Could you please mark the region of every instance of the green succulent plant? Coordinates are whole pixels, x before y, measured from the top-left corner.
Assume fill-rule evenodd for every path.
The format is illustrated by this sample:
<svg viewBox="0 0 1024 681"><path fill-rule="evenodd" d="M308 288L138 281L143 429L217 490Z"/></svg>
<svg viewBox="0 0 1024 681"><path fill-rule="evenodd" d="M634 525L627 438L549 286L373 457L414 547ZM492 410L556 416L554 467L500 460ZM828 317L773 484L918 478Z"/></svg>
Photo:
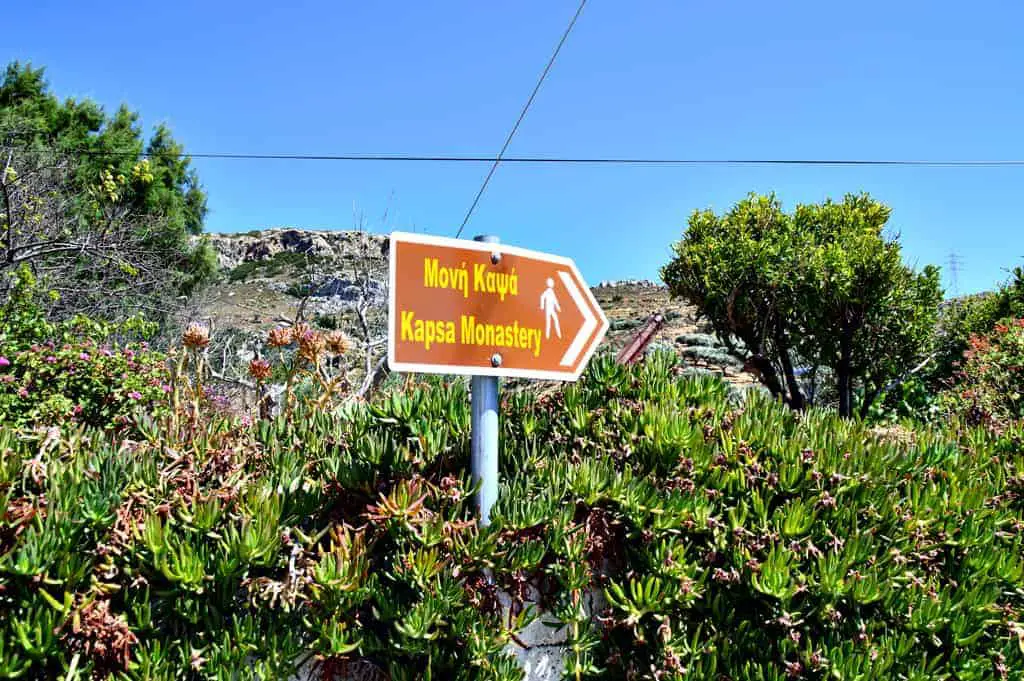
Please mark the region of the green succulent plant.
<svg viewBox="0 0 1024 681"><path fill-rule="evenodd" d="M469 411L465 383L433 380L333 411L296 406L289 416L249 423L222 414L200 413L200 420L141 419L136 437L72 424L41 433L0 425L0 678L73 678L234 680L283 678L305 663L324 679L340 678L346 669L373 669L392 679L522 679L523 673L511 655L522 627L539 617L565 635L563 675L568 679L881 679L1013 679L1024 669L1024 463L1019 432L924 425L904 439L883 438L868 427L813 410L799 415L756 392L741 402L718 378L685 376L674 352L656 352L632 367L598 356L580 382L555 392L509 391L502 405L501 495L488 528L476 524L469 478Z"/></svg>

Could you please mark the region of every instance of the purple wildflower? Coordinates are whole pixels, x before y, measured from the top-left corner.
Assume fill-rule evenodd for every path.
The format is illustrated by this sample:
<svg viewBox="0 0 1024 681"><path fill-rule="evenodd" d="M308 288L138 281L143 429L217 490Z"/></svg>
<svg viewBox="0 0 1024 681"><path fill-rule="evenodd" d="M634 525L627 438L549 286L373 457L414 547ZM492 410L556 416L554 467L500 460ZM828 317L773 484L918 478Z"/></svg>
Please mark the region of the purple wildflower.
<svg viewBox="0 0 1024 681"><path fill-rule="evenodd" d="M134 400L138 400L142 398L142 394L137 391L133 391L129 393L128 392L128 397Z"/></svg>
<svg viewBox="0 0 1024 681"><path fill-rule="evenodd" d="M10 366L11 362L8 358L4 356L0 356L0 367L5 367Z"/></svg>

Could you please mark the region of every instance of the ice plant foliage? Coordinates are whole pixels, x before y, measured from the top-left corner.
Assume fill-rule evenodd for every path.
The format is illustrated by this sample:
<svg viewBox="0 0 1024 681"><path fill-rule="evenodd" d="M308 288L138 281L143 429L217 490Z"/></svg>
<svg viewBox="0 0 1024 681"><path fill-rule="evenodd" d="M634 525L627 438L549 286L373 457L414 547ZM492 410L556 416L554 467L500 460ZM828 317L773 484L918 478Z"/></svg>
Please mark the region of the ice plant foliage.
<svg viewBox="0 0 1024 681"><path fill-rule="evenodd" d="M1024 463L1020 429L919 430L907 439L880 438L861 425L815 409L799 414L756 394L741 402L721 381L683 376L676 356L659 353L633 368L595 359L583 381L546 395L509 391L502 407L502 492L488 529L475 523L469 474L469 406L464 384L431 381L329 412L297 397L292 414L255 421L192 407L190 389L176 377L180 412L143 419L131 439L81 425L30 431L0 425L0 678L72 678L236 680L285 678L307 660L325 680L353 671L383 679L522 679L522 673L508 653L523 625L538 617L567 633L564 679L1014 679L1024 670Z"/></svg>

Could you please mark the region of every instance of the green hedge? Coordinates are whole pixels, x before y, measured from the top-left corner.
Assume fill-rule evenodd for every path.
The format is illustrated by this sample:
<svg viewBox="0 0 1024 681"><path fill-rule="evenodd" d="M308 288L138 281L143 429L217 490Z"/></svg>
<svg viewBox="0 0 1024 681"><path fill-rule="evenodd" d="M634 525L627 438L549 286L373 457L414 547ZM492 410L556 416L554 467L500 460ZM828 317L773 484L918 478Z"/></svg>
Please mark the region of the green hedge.
<svg viewBox="0 0 1024 681"><path fill-rule="evenodd" d="M143 422L135 442L119 442L97 431L21 432L0 430L0 678L282 679L308 654L318 654L324 679L357 660L397 679L518 679L522 674L502 649L510 642L508 617L497 606L497 587L513 596L513 629L535 616L526 596L537 593L549 619L569 625L568 678L643 679L1020 679L1024 668L1024 605L1022 433L969 430L959 436L927 431L886 438L820 411L799 415L756 394L739 407L719 380L678 376L678 357L660 352L634 368L595 359L583 381L544 398L525 392L507 394L502 406L501 497L487 530L473 523L468 477L469 407L463 385L434 382L335 413L313 413L251 425L217 416L198 423ZM591 588L603 592L609 606L592 622L583 597Z"/></svg>

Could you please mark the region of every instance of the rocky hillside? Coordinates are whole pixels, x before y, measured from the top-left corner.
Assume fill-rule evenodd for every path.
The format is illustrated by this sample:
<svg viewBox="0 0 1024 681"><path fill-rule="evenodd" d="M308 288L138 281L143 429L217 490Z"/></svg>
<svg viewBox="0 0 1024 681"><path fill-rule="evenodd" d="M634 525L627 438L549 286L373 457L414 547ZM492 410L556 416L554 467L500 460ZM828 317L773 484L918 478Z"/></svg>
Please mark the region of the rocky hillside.
<svg viewBox="0 0 1024 681"><path fill-rule="evenodd" d="M234 350L242 360L251 355L245 342L272 327L295 318L301 307L303 318L325 328L341 328L364 344L369 341L375 361L384 354L383 339L386 322L388 250L387 235L353 231L314 231L280 228L245 233L208 235L218 255L222 277L199 301L198 317L210 320L220 334L239 339ZM705 327L697 322L694 308L671 299L666 288L650 281L601 281L592 291L612 325L601 350L616 352L629 342L651 314L662 313L667 321L653 341L654 346L674 348L689 358L695 367L715 372L735 383L751 383L749 375L742 373L740 361L725 354Z"/></svg>

